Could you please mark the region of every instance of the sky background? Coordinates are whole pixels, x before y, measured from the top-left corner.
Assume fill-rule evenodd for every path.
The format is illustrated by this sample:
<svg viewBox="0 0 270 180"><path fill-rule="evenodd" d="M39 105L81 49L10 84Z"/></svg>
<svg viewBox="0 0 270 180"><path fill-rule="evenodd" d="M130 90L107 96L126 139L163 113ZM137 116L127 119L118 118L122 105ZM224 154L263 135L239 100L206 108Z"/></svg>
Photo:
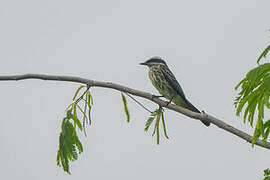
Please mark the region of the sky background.
<svg viewBox="0 0 270 180"><path fill-rule="evenodd" d="M157 94L148 77L148 68L138 65L153 56L160 56L164 58L180 83L187 97L198 109L203 110L252 135L253 130L247 124L243 124L242 118L236 117L233 101L237 93L233 88L241 80L247 71L256 66L256 59L270 41L269 0L226 0L221 1L211 0L198 1L192 0L171 1L145 0L130 1L124 0L107 1L103 0L74 1L54 0L41 1L35 0L0 0L0 75L11 75L29 73L41 73L53 75L67 75L117 83L141 90ZM251 148L250 144L239 138L212 125L208 128L198 121L169 110L164 111L170 140L162 136L160 145L156 145L151 132L145 133L143 129L149 114L130 99L127 99L132 121L127 125L119 92L110 89L94 88L92 91L94 102L92 114L93 126L87 129L88 137L80 136L84 146L84 153L71 166L72 175L68 175L60 168L56 166L56 155L61 122L65 114L65 107L71 103L75 91L79 84L64 82L56 82L36 80L26 80L15 82L0 82L0 109L1 115L0 138L1 143L0 154L0 179L26 179L30 180L65 179L154 179L158 180L171 179L244 179L248 180L262 179L264 169L270 167L269 151L260 147ZM147 107L155 109L157 105L137 97Z"/></svg>

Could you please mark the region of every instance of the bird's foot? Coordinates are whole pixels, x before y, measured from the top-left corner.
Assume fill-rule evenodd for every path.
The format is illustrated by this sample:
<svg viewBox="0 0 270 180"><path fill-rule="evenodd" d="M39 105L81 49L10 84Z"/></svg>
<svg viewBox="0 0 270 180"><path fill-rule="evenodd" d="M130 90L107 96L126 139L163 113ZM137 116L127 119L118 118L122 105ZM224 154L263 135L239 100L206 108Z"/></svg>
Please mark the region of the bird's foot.
<svg viewBox="0 0 270 180"><path fill-rule="evenodd" d="M174 97L173 97L169 100L171 101L168 101L165 107L167 107L172 101Z"/></svg>
<svg viewBox="0 0 270 180"><path fill-rule="evenodd" d="M169 100L165 106L165 107L169 107L168 106L171 102Z"/></svg>

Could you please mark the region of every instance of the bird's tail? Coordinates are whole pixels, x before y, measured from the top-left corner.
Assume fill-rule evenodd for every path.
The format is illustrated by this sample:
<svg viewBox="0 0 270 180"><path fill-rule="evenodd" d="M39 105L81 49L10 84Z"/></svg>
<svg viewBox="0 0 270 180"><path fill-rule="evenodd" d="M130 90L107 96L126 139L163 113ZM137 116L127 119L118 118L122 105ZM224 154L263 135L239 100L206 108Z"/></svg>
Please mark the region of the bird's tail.
<svg viewBox="0 0 270 180"><path fill-rule="evenodd" d="M199 113L202 113L200 111L187 100L186 104L187 102L187 104L186 108L192 111ZM210 126L210 122L205 120L200 120L204 125L209 126Z"/></svg>

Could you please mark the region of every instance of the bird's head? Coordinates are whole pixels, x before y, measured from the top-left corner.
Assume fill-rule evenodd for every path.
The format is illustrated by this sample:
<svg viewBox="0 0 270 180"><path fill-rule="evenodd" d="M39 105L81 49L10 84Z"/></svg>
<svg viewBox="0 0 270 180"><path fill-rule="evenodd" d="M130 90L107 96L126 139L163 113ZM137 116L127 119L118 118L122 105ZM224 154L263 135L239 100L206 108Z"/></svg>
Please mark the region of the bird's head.
<svg viewBox="0 0 270 180"><path fill-rule="evenodd" d="M165 61L159 57L153 57L143 63L140 63L140 65L145 65L149 67L151 67L159 65L163 65L167 66Z"/></svg>

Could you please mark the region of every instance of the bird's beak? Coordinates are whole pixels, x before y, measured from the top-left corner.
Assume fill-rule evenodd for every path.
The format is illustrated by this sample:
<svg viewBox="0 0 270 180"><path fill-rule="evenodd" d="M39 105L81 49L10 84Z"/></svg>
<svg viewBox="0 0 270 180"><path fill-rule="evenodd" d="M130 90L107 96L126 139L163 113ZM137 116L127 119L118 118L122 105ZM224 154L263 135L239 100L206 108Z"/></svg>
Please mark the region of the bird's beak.
<svg viewBox="0 0 270 180"><path fill-rule="evenodd" d="M140 63L140 65L147 65L147 63Z"/></svg>

